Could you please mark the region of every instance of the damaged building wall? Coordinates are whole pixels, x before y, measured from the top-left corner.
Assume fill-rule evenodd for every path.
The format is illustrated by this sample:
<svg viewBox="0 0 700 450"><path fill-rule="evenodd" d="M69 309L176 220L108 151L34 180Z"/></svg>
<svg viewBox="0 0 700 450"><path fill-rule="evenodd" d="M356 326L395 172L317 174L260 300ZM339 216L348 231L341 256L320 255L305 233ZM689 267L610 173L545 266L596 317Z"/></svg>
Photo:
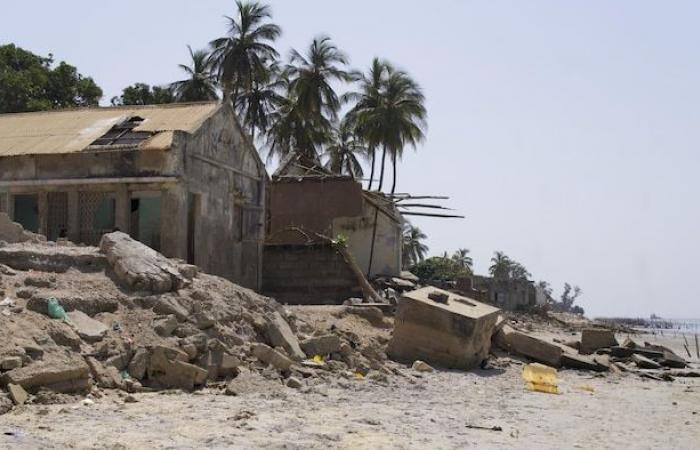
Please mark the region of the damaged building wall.
<svg viewBox="0 0 700 450"><path fill-rule="evenodd" d="M266 173L257 153L238 124L231 107L210 104L172 107L141 107L166 125L169 120L190 123L200 116L202 121L189 131L161 132L146 142L147 146L93 146L81 151L62 153L60 148L53 153L23 154L15 149L11 156L0 157L0 211L5 212L13 219L53 240L63 237L75 242L97 245L102 234L120 229L168 256L195 261L205 270L252 288L260 288ZM42 120L46 128L32 132L40 136L48 135L46 144L50 148L53 125L52 120ZM161 135L166 143L162 148L153 148ZM65 113L60 113L63 121L69 121ZM83 116L76 112L76 121ZM35 116L27 114L27 121Z"/></svg>
<svg viewBox="0 0 700 450"><path fill-rule="evenodd" d="M335 234L341 234L348 237L348 248L352 254L363 273L373 276L382 275L399 276L401 271L402 232L400 224L395 217L390 215L382 209L376 214L377 223L374 248L372 251L372 239L374 231L375 214L377 207L366 199L363 204L362 215L358 217L338 217L333 222L333 229ZM370 269L370 257L372 253L372 263Z"/></svg>
<svg viewBox="0 0 700 450"><path fill-rule="evenodd" d="M186 189L176 194L177 198L173 200L189 211L181 218L183 230L189 230L186 236L180 236L175 240L187 243L186 258L206 271L238 282L247 287L259 289L261 282L262 243L264 236L265 211L264 206L267 177L265 169L254 148L229 107L222 107L219 113L209 118L194 135L182 141L182 152L186 157Z"/></svg>
<svg viewBox="0 0 700 450"><path fill-rule="evenodd" d="M362 293L354 275L340 254L330 246L325 244L305 245L290 245L265 245L264 255L263 293L278 300L282 303L295 304L338 304L352 297L361 297Z"/></svg>

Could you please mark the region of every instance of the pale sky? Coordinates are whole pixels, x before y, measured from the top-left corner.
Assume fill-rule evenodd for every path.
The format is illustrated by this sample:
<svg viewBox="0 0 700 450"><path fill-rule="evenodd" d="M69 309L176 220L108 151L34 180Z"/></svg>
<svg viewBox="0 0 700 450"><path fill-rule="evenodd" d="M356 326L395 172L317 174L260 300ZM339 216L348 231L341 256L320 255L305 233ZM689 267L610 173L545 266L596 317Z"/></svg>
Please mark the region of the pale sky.
<svg viewBox="0 0 700 450"><path fill-rule="evenodd" d="M286 56L290 48L303 49L316 34L328 34L350 57L354 68L366 69L374 55L385 58L410 72L425 90L429 120L428 140L415 152L408 150L399 170L399 192L450 195L449 205L467 216L466 220L414 219L428 235L431 255L464 247L471 249L477 272L486 272L493 250L501 250L525 265L537 280L550 280L557 294L566 280L585 290L580 302L589 315L700 317L700 294L696 286L700 248L700 186L698 146L700 139L700 3L691 1L418 1L355 1L280 0L269 2L284 33L277 48ZM0 20L0 43L11 42L39 54L52 53L95 79L105 92L104 103L134 81L161 84L182 78L176 64L188 62L187 44L200 48L226 31L222 15L235 15L233 0L163 0L106 2L90 0L26 1L4 3Z"/></svg>

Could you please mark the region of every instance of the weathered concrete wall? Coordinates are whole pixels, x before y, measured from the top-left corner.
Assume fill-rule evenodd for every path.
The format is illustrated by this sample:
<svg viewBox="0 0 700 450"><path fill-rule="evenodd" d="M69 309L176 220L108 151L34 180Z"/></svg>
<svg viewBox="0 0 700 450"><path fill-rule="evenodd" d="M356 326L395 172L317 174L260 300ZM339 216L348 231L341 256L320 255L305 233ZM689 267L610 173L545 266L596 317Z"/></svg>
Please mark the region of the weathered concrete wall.
<svg viewBox="0 0 700 450"><path fill-rule="evenodd" d="M176 176L182 173L181 161L177 154L170 151L152 150L123 150L121 151L103 151L99 152L89 151L74 154L6 157L1 159L0 181L40 180L135 177L158 176Z"/></svg>
<svg viewBox="0 0 700 450"><path fill-rule="evenodd" d="M207 272L223 276L247 287L259 289L261 282L262 243L264 238L265 191L267 183L267 174L256 150L238 123L230 107L224 106L204 123L194 135L183 138L179 148L185 159L185 190L179 192L177 202L187 205L192 194L197 195L198 210L194 219L194 263Z"/></svg>
<svg viewBox="0 0 700 450"><path fill-rule="evenodd" d="M325 235L329 237L335 237L333 223L335 218L360 216L362 212L362 188L359 182L349 179L338 179L334 178L322 179L307 178L302 181L293 180L285 181L275 181L270 187L270 227L269 234L272 241L276 243L305 243L306 239L297 233L283 231L291 227L297 227Z"/></svg>
<svg viewBox="0 0 700 450"><path fill-rule="evenodd" d="M339 304L351 297L361 297L362 293L352 272L348 267L342 256L329 245L265 245L264 256L263 293L283 303L296 304Z"/></svg>
<svg viewBox="0 0 700 450"><path fill-rule="evenodd" d="M381 275L399 276L401 271L402 232L400 224L389 218L381 209L377 215L377 227L370 276ZM370 267L370 258L373 227L376 209L372 204L365 200L363 206L363 215L358 217L339 217L333 221L333 235L341 234L348 237L348 247L363 272L367 274Z"/></svg>

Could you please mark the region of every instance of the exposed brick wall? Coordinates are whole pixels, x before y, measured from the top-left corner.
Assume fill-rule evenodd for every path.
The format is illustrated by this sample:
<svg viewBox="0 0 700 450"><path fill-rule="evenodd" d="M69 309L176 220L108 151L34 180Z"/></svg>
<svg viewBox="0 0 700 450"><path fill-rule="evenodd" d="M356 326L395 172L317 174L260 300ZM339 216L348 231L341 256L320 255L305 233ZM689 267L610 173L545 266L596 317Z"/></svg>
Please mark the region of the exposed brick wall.
<svg viewBox="0 0 700 450"><path fill-rule="evenodd" d="M266 245L263 254L263 294L277 299L280 303L297 304L340 304L348 298L361 296L361 290L353 274L340 254L328 245Z"/></svg>

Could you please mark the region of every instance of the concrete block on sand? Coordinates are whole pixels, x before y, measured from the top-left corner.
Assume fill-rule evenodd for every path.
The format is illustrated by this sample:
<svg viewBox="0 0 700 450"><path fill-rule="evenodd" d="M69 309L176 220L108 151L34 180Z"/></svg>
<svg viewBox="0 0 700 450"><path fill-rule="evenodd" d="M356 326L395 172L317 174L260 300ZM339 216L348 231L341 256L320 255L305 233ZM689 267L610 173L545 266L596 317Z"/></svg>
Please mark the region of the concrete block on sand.
<svg viewBox="0 0 700 450"><path fill-rule="evenodd" d="M83 312L75 310L67 313L68 320L82 339L88 342L96 342L102 340L108 331L108 327L103 323L91 318Z"/></svg>
<svg viewBox="0 0 700 450"><path fill-rule="evenodd" d="M610 347L619 345L612 331L605 329L589 328L582 331L580 351L583 354L589 354L593 353L598 349Z"/></svg>
<svg viewBox="0 0 700 450"><path fill-rule="evenodd" d="M491 338L498 316L499 309L471 299L431 287L427 287L403 294L398 303L393 334L389 344L388 353L391 358L401 362L411 363L416 360L422 360L431 364L447 368L469 369L479 365L487 356L490 350ZM447 295L447 302L433 302L429 297L435 293Z"/></svg>
<svg viewBox="0 0 700 450"><path fill-rule="evenodd" d="M494 341L500 348L512 353L527 357L538 362L546 364L553 367L560 367L562 363L562 348L557 345L513 329L512 327L505 325L495 336Z"/></svg>

